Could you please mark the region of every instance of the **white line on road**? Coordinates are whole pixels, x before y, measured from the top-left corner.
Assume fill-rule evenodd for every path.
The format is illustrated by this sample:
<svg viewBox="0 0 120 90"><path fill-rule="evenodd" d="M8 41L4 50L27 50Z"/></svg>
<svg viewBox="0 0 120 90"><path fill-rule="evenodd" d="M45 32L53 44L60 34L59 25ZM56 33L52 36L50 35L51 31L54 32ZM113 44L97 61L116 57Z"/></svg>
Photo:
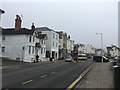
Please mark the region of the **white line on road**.
<svg viewBox="0 0 120 90"><path fill-rule="evenodd" d="M33 81L34 80L30 80L22 83L23 85L29 83Z"/></svg>
<svg viewBox="0 0 120 90"><path fill-rule="evenodd" d="M51 72L50 74L53 75L51 74L55 74L55 72Z"/></svg>
<svg viewBox="0 0 120 90"><path fill-rule="evenodd" d="M48 75L44 75L39 78L43 78L47 76Z"/></svg>

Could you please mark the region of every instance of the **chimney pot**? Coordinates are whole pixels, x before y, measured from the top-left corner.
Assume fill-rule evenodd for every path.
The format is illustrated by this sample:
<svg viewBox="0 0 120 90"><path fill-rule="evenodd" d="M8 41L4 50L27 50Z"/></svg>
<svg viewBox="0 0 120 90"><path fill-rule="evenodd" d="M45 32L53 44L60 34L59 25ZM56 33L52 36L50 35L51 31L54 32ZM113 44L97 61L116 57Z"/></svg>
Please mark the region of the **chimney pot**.
<svg viewBox="0 0 120 90"><path fill-rule="evenodd" d="M35 30L35 27L33 22L31 28L33 30Z"/></svg>

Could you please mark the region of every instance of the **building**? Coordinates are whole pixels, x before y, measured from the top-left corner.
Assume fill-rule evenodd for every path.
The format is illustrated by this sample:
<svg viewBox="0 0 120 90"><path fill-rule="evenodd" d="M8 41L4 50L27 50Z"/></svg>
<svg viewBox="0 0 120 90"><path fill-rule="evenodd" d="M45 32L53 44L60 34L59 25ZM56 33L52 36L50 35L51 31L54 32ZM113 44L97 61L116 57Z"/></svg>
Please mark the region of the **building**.
<svg viewBox="0 0 120 90"><path fill-rule="evenodd" d="M55 31L51 29L50 29L47 27L39 27L41 28L36 28L37 32L44 34L47 34L48 40L47 38L46 45L46 57L50 59L54 59L54 60L58 59L59 53L58 51L59 47L59 34Z"/></svg>
<svg viewBox="0 0 120 90"><path fill-rule="evenodd" d="M74 41L70 39L70 34L68 37L66 32L65 34L63 31L60 31L56 33L60 34L59 35L59 59L62 59L66 57L67 55L68 54L69 54L73 51L74 47Z"/></svg>
<svg viewBox="0 0 120 90"><path fill-rule="evenodd" d="M100 55L104 56L107 56L107 54L104 50L100 49L96 49L95 53L97 54L95 55L102 56Z"/></svg>
<svg viewBox="0 0 120 90"><path fill-rule="evenodd" d="M5 11L1 9L0 10L0 26L1 24L1 15L5 13Z"/></svg>
<svg viewBox="0 0 120 90"><path fill-rule="evenodd" d="M2 52L1 48L2 44L2 27L1 27L0 28L0 57L2 57ZM0 11L0 26L1 26L1 20L1 15L5 13L5 10L4 12L1 8Z"/></svg>
<svg viewBox="0 0 120 90"><path fill-rule="evenodd" d="M109 45L111 46L107 46L107 56L110 57L120 56L120 48L114 45Z"/></svg>
<svg viewBox="0 0 120 90"><path fill-rule="evenodd" d="M73 51L74 47L74 41L70 39L70 34L67 38L67 54L69 54Z"/></svg>
<svg viewBox="0 0 120 90"><path fill-rule="evenodd" d="M46 43L47 35L45 34L38 33L35 29L34 23L32 24L31 29L23 28L21 28L21 23L22 21L19 15L16 15L15 24L15 28L12 28L2 29L3 36L2 37L2 56L5 57L15 60L27 62L32 62L36 61L36 55L39 55L39 61L42 60L40 61L45 61L46 59L45 60L46 52Z"/></svg>
<svg viewBox="0 0 120 90"><path fill-rule="evenodd" d="M79 44L78 51L79 54L83 53L87 54L91 54L94 55L96 50L92 45Z"/></svg>

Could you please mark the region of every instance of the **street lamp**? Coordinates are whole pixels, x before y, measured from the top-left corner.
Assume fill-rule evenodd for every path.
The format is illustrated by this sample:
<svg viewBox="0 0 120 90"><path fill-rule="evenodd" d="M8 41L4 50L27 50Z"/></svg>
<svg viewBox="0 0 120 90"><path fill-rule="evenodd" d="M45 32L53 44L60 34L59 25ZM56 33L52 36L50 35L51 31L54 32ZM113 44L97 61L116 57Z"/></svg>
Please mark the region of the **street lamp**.
<svg viewBox="0 0 120 90"><path fill-rule="evenodd" d="M102 51L103 47L103 39L102 35L104 34L101 33L96 33L96 35L100 35L101 37L101 51L102 63L103 63Z"/></svg>

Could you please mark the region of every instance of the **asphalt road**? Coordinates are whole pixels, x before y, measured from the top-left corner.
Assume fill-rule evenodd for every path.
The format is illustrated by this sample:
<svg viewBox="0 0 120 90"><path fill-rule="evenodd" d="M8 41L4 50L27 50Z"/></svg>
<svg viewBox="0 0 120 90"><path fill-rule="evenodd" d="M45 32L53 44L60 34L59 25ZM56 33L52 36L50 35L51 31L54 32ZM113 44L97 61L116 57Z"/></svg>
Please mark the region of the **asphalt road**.
<svg viewBox="0 0 120 90"><path fill-rule="evenodd" d="M73 62L64 62L64 61L52 63L44 64L39 64L29 65L21 67L17 67L12 69L7 70L3 70L2 73L2 87L5 88L67 88L73 81L79 77L79 75L93 63L92 60L88 60L86 61L82 61L77 63Z"/></svg>

